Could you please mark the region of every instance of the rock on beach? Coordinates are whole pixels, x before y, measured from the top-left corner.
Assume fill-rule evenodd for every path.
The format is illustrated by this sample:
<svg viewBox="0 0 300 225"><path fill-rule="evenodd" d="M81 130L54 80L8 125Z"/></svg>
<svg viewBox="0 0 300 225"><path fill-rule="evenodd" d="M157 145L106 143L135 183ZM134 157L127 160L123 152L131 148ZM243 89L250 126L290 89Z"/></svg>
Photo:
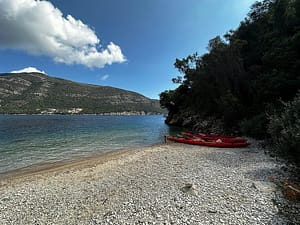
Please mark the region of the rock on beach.
<svg viewBox="0 0 300 225"><path fill-rule="evenodd" d="M277 206L273 200L278 198L278 189L273 184L269 185L269 176L279 179L284 175L280 169L282 165L268 156L254 144L247 148L235 149L223 149L186 145L174 143L168 143L140 149L136 149L93 159L49 170L38 171L20 176L1 178L0 195L0 224L4 225L9 224L85 224L89 225L106 224L237 224L287 224L278 212Z"/></svg>

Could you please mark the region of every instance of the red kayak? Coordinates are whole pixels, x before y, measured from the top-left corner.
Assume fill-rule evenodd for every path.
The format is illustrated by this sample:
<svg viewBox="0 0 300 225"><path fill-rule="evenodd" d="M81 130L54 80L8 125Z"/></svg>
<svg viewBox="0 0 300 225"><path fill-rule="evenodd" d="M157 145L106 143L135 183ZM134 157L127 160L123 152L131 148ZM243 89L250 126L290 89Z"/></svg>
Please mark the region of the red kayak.
<svg viewBox="0 0 300 225"><path fill-rule="evenodd" d="M228 135L222 135L213 133L209 133L197 132L188 131L185 133L187 133L200 136L214 137L218 137L231 138L235 138L238 136Z"/></svg>
<svg viewBox="0 0 300 225"><path fill-rule="evenodd" d="M213 140L207 141L201 138L195 138L183 137L179 137L167 136L166 139L167 140L182 143L194 145L209 146L214 147L233 148L237 148L246 147L251 144L247 142L227 142L217 141Z"/></svg>
<svg viewBox="0 0 300 225"><path fill-rule="evenodd" d="M222 142L231 143L242 143L247 142L247 139L241 138L234 136L226 136L214 134L197 133L187 132L181 132L180 134L185 137L194 138L200 138L205 140L206 141L212 141L221 140Z"/></svg>

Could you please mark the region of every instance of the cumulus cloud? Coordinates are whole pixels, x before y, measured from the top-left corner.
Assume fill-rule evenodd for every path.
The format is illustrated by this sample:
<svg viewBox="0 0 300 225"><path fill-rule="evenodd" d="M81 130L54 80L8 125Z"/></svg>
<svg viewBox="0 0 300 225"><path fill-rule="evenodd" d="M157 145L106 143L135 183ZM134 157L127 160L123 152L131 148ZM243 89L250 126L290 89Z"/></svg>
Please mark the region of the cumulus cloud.
<svg viewBox="0 0 300 225"><path fill-rule="evenodd" d="M74 18L70 15L64 17L61 11L53 6L50 2L46 1L28 0L0 0L0 30L0 48L5 49L12 49L23 50L29 53L37 55L45 55L53 58L57 62L68 64L81 64L91 68L101 68L108 64L125 62L126 59L122 52L120 47L111 41L106 48L101 47L100 40L92 29L81 21Z"/></svg>
<svg viewBox="0 0 300 225"><path fill-rule="evenodd" d="M34 72L46 74L45 72L37 69L38 68L32 67L28 67L23 69L11 71L10 73L30 73Z"/></svg>

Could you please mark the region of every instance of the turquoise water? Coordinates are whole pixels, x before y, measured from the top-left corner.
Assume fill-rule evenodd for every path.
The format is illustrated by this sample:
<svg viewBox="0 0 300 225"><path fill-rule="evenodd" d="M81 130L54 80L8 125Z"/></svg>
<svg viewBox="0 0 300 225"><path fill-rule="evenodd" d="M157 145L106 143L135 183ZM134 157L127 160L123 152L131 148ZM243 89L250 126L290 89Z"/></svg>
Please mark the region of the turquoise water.
<svg viewBox="0 0 300 225"><path fill-rule="evenodd" d="M0 173L4 173L13 170L39 164L56 162L81 158L96 155L110 151L114 151L129 148L150 145L163 142L163 136L169 134L169 128L165 125L163 116L110 116L86 115L0 115Z"/></svg>

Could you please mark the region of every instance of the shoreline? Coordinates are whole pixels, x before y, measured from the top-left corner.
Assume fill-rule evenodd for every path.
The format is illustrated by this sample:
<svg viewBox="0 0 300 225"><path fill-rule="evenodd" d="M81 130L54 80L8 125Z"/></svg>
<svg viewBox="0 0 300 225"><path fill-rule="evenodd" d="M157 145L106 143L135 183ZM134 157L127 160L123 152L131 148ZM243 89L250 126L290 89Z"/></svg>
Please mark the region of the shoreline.
<svg viewBox="0 0 300 225"><path fill-rule="evenodd" d="M125 111L123 112L115 112L97 113L0 113L0 115L19 115L23 116L32 115L37 115L41 116L46 115L46 116L51 115L73 115L77 116L83 115L83 116L87 115L102 116L165 116L165 113L155 112L137 112Z"/></svg>
<svg viewBox="0 0 300 225"><path fill-rule="evenodd" d="M86 159L68 164L47 168L30 173L11 177L0 184L0 224L88 224L191 224L284 224L285 219L280 215L278 207L274 202L281 200L278 189L275 184L269 181L270 175L276 179L282 179L285 175L281 170L282 164L269 157L254 142L249 148L230 149L193 146L169 142L165 144L160 144L110 153L91 159Z"/></svg>
<svg viewBox="0 0 300 225"><path fill-rule="evenodd" d="M149 146L127 148L97 153L82 157L77 157L70 159L53 162L48 162L35 164L20 168L0 173L0 187L5 183L24 178L29 178L36 175L52 174L55 173L63 172L69 169L74 170L82 169L92 167L96 165L105 163L109 161L117 159L121 157L129 154L133 154L137 151L144 151L142 149L158 146L162 145L163 143L158 144L154 144Z"/></svg>

